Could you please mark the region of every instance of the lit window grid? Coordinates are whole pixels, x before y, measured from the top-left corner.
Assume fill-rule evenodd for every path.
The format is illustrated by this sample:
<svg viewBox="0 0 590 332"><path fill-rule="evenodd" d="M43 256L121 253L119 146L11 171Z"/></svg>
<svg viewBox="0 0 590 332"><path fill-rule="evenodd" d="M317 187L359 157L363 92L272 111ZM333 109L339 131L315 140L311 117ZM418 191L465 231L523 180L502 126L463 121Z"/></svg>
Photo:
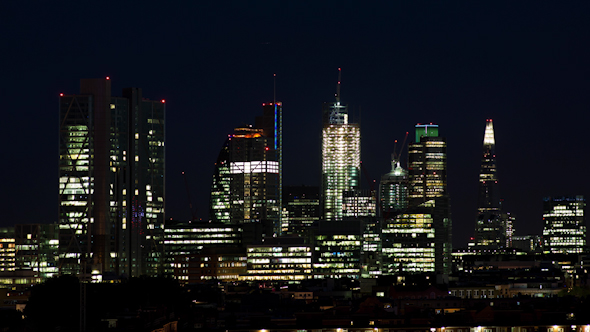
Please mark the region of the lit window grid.
<svg viewBox="0 0 590 332"><path fill-rule="evenodd" d="M358 125L346 124L330 125L323 128L322 151L322 160L324 203L324 218L328 220L340 220L342 216L343 191L351 190L359 185L358 181L360 166L360 129Z"/></svg>

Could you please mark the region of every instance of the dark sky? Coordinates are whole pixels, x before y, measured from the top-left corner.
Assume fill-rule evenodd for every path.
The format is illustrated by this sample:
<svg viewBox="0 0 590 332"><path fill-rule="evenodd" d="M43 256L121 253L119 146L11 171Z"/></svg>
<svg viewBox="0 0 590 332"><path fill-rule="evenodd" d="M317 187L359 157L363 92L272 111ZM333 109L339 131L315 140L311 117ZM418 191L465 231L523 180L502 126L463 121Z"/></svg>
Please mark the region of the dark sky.
<svg viewBox="0 0 590 332"><path fill-rule="evenodd" d="M190 219L188 199L181 171L186 171L192 198L202 219L208 218L208 201L213 165L223 142L233 127L252 122L261 112L261 103L273 100L273 73L277 74L277 99L284 103L284 183L288 185L319 185L320 169L321 102L334 100L338 66L342 68L342 98L361 122L362 156L368 177L362 180L367 185L389 170L394 139L402 140L418 121L439 123L441 136L448 138L448 178L452 202L454 245L464 245L474 230L478 174L486 118L494 119L499 178L506 209L517 216L516 234L541 233L541 204L543 195L589 195L590 140L587 131L590 115L590 2L509 1L394 1L368 6L359 1L199 1L171 4L162 1L124 2L3 1L0 5L1 76L3 161L1 174L0 227L20 223L47 223L57 221L58 95L78 93L79 79L111 76L114 96L124 87L142 87L146 98L167 101L167 217Z"/></svg>

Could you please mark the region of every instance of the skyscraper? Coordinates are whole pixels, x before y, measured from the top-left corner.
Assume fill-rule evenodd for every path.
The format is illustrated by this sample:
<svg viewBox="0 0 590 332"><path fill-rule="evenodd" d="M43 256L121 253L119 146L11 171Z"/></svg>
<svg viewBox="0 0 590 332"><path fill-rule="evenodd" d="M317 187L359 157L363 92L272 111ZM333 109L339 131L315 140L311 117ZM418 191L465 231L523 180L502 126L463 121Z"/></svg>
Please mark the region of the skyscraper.
<svg viewBox="0 0 590 332"><path fill-rule="evenodd" d="M545 197L543 200L543 218L544 222L543 237L544 253L550 253L575 254L582 253L586 245L586 229L584 217L585 200L583 196L570 196L568 197Z"/></svg>
<svg viewBox="0 0 590 332"><path fill-rule="evenodd" d="M286 186L283 191L282 231L283 235L292 234L300 234L307 235L312 227L317 227L320 217L320 200L319 187L315 186L311 187L307 186Z"/></svg>
<svg viewBox="0 0 590 332"><path fill-rule="evenodd" d="M379 215L386 219L395 215L408 207L408 172L400 166L400 162L396 158L392 158L391 165L391 172L388 173L382 176L379 187L379 207L378 209Z"/></svg>
<svg viewBox="0 0 590 332"><path fill-rule="evenodd" d="M211 192L210 209L212 220L218 222L244 225L244 245L259 241L265 236L281 235L280 211L281 201L282 121L282 106L281 102L263 104L263 116L256 118L256 126L251 125L235 128L234 133L227 138L219 154L215 167Z"/></svg>
<svg viewBox="0 0 590 332"><path fill-rule="evenodd" d="M491 119L487 119L483 143L483 153L479 178L478 212L476 221L475 236L475 246L484 249L493 249L505 247L507 243L506 232L506 224L507 216L502 215L499 195L498 180L496 170L495 141L493 123Z"/></svg>
<svg viewBox="0 0 590 332"><path fill-rule="evenodd" d="M111 97L111 82L108 77L103 79L82 79L79 95L60 95L59 110L60 129L59 134L59 255L60 273L70 273L99 280L107 273L130 276L151 275L158 273L161 267L161 251L157 244L161 239L161 226L164 220L165 146L165 100L155 101L143 99L141 88L128 88L123 90L123 97Z"/></svg>
<svg viewBox="0 0 590 332"><path fill-rule="evenodd" d="M324 103L322 117L323 124L322 135L322 197L323 203L322 218L326 221L343 220L343 192L356 190L359 186L360 166L360 125L348 123L348 115L347 106L340 103L340 79L339 79L335 103Z"/></svg>
<svg viewBox="0 0 590 332"><path fill-rule="evenodd" d="M436 273L448 274L451 268L452 234L452 226L450 208L450 200L447 189L446 140L438 135L438 125L430 123L431 124L416 124L416 130L415 141L409 144L408 149L408 209L405 214L395 219L391 228L404 228L403 224L412 225L424 229L401 236L410 236L414 239L406 242L405 252L412 251L412 247L421 248L434 247L434 269ZM420 259L422 254L414 255L414 259ZM418 234L425 235L418 238ZM428 251L415 251L424 253Z"/></svg>

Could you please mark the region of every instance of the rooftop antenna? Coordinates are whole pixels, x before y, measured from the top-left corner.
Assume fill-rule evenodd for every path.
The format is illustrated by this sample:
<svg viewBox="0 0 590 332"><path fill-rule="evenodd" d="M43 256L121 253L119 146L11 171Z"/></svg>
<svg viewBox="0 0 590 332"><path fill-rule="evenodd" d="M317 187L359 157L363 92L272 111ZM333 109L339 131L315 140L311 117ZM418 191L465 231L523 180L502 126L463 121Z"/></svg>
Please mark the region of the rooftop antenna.
<svg viewBox="0 0 590 332"><path fill-rule="evenodd" d="M276 104L276 73L274 73L273 76L273 103Z"/></svg>
<svg viewBox="0 0 590 332"><path fill-rule="evenodd" d="M341 68L338 68L338 74L337 91L335 96L336 98L336 102L340 102L340 95L341 77Z"/></svg>

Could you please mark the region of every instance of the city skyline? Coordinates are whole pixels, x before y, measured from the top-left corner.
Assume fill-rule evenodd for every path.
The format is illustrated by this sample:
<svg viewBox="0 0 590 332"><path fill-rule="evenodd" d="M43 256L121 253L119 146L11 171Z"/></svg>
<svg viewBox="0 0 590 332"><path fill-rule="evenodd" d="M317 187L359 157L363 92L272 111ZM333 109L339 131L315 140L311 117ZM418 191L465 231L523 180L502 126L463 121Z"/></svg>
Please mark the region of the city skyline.
<svg viewBox="0 0 590 332"><path fill-rule="evenodd" d="M338 28L329 27L340 20L319 15L295 4L235 6L228 12L214 6L193 8L196 18L170 7L158 12L155 3L148 2L142 11L152 18L162 14L170 27L150 28L145 20L132 16L131 22L99 32L77 17L78 30L65 23L65 14L56 15L60 6L28 8L26 16L20 7L5 8L6 20L1 24L20 27L18 33L6 37L8 63L2 87L8 102L2 141L19 143L7 145L6 155L18 164L3 167L2 225L56 222L57 145L55 137L59 93L76 94L79 79L111 76L114 92L128 86L140 86L149 98L167 100L167 217L184 220L192 218L181 171L185 171L198 217L207 218L210 187L217 153L228 133L260 113L260 105L274 96L284 104L283 184L319 186L321 179L321 102L332 102L336 84L336 68L342 67L342 100L361 127L361 156L366 172L361 172L360 186L365 187L391 170L390 154L417 122L437 122L448 144L448 183L451 200L455 246L464 244L474 232L484 119L491 118L495 123L498 171L504 209L516 215L516 234L542 233L542 200L543 196L582 195L589 197L590 182L585 170L589 161L583 124L588 122L589 54L588 4L487 6L474 4L384 5L377 9L344 4L337 10L343 20L352 24ZM140 36L127 46L124 36L136 33ZM80 37L92 31L98 37L89 42ZM316 13L330 10L329 4L315 6ZM153 41L163 46L151 51L145 45ZM180 34L184 24L197 35ZM81 13L89 8L82 4L70 11ZM69 38L84 40L79 46L70 45ZM328 51L343 46L337 55ZM264 24L277 23L272 31ZM134 29L134 22L147 31ZM284 22L275 22L279 13ZM99 13L105 9L91 7Z"/></svg>

